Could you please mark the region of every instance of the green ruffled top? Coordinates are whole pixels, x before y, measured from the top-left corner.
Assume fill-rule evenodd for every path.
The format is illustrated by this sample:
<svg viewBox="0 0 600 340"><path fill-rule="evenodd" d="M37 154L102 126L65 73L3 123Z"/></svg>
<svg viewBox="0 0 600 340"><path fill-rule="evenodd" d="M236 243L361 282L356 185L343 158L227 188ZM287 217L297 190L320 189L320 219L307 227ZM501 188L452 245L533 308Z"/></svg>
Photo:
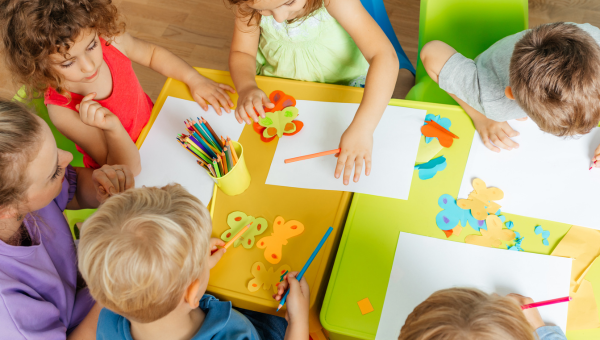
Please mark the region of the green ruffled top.
<svg viewBox="0 0 600 340"><path fill-rule="evenodd" d="M257 57L257 75L269 76L316 82L364 87L366 77L369 65L352 38L328 12L324 6L310 16L291 24L279 23L271 16L262 16L260 25L261 32Z"/></svg>

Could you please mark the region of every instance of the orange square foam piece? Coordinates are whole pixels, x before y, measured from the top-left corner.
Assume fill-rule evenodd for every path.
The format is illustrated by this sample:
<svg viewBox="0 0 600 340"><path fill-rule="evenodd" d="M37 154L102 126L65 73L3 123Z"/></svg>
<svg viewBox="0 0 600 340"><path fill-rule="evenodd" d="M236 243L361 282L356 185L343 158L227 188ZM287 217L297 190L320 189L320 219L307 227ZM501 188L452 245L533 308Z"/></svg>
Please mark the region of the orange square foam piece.
<svg viewBox="0 0 600 340"><path fill-rule="evenodd" d="M358 300L358 305L362 314L364 315L374 311L369 299L367 298L364 299L359 301Z"/></svg>

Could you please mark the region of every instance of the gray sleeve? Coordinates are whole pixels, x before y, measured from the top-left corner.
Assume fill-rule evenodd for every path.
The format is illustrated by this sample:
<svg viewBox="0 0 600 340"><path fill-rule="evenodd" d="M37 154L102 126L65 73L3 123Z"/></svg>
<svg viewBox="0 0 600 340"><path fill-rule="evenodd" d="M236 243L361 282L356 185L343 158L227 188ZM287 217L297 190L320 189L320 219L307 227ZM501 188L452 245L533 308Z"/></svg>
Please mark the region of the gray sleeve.
<svg viewBox="0 0 600 340"><path fill-rule="evenodd" d="M439 87L447 92L455 95L479 112L485 114L484 109L481 103L480 95L479 82L477 68L474 61L465 57L459 53L455 53L447 61L440 72L439 77Z"/></svg>
<svg viewBox="0 0 600 340"><path fill-rule="evenodd" d="M537 329L536 332L540 340L567 340L566 336L560 328L561 327L555 326L544 326Z"/></svg>

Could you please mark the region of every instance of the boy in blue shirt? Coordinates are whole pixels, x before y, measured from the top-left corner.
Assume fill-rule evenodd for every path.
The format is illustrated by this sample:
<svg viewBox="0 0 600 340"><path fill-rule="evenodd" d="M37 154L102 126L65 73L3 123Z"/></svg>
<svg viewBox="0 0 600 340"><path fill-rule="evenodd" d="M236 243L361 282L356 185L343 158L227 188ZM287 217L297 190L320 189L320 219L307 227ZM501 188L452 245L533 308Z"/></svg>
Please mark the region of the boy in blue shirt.
<svg viewBox="0 0 600 340"><path fill-rule="evenodd" d="M523 120L529 117L544 131L557 136L569 136L587 133L600 122L600 29L589 24L577 24L560 22L540 26L501 39L473 60L466 58L444 42L432 40L423 46L420 57L428 75L456 100L471 118L484 143L491 151L500 152L500 148L510 150L520 146L510 138L519 135L506 121L513 119Z"/></svg>
<svg viewBox="0 0 600 340"><path fill-rule="evenodd" d="M283 318L251 311L232 309L231 302L221 301L205 293L211 270L225 253L225 248L216 249L218 245L225 245L220 239L210 238L212 227L209 213L199 200L179 185L169 185L162 188L142 188L129 190L120 195L111 197L83 224L79 246L79 268L88 285L91 294L104 308L100 314L97 327L97 340L133 339L138 340L169 339L187 340L222 339L226 340L308 339L309 288L305 280L296 280L296 273L288 273L284 287L290 286L290 291L287 302L289 324Z"/></svg>

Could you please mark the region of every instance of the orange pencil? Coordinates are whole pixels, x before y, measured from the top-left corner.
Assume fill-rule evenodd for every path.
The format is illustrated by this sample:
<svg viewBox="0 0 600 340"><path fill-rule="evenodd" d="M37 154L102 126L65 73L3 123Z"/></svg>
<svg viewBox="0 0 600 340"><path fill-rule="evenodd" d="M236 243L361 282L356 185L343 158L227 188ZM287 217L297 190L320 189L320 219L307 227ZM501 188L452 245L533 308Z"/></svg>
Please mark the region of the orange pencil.
<svg viewBox="0 0 600 340"><path fill-rule="evenodd" d="M289 163L300 161L328 155L339 153L341 152L341 147L337 149L331 150L312 154L298 157L294 158L286 159L284 161L286 164Z"/></svg>
<svg viewBox="0 0 600 340"><path fill-rule="evenodd" d="M221 153L221 158L223 161L224 166L223 167L225 171L225 175L226 174L229 172L229 168L227 164L227 159L224 152Z"/></svg>
<svg viewBox="0 0 600 340"><path fill-rule="evenodd" d="M219 167L221 172L221 176L224 176L225 175L225 171L223 165L224 164L222 158L218 155L217 154L217 159Z"/></svg>
<svg viewBox="0 0 600 340"><path fill-rule="evenodd" d="M243 228L229 241L222 247L226 249L230 246L247 231L252 224L253 223L250 223ZM217 251L218 251L218 249L214 249L216 250L211 251L211 254Z"/></svg>
<svg viewBox="0 0 600 340"><path fill-rule="evenodd" d="M236 164L239 160L237 156L236 152L232 145L231 140L228 136L227 138L227 141L228 143L232 154L234 166Z"/></svg>

